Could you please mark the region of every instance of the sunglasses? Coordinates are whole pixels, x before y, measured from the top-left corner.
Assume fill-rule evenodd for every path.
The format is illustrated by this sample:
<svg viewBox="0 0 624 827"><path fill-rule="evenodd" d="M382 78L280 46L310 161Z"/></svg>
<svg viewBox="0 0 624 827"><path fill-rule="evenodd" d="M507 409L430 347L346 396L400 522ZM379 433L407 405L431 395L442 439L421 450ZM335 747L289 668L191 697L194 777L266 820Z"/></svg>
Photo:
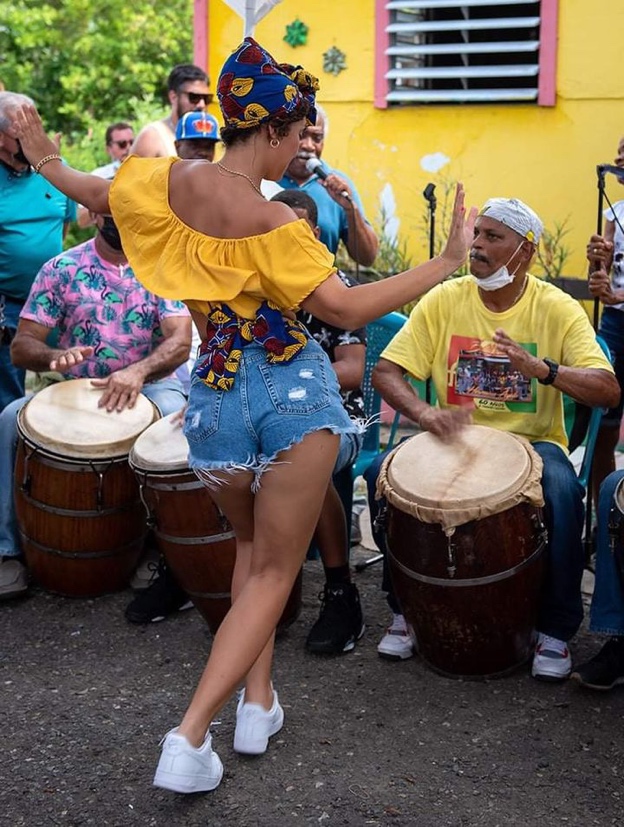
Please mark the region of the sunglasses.
<svg viewBox="0 0 624 827"><path fill-rule="evenodd" d="M201 101L203 101L207 104L213 100L213 93L200 93L188 92L184 90L181 90L180 94L185 94L188 98L191 104L196 105Z"/></svg>
<svg viewBox="0 0 624 827"><path fill-rule="evenodd" d="M112 140L110 143L116 144L119 148L123 150L127 148L128 146L132 146L134 142L134 139L130 139L128 140Z"/></svg>

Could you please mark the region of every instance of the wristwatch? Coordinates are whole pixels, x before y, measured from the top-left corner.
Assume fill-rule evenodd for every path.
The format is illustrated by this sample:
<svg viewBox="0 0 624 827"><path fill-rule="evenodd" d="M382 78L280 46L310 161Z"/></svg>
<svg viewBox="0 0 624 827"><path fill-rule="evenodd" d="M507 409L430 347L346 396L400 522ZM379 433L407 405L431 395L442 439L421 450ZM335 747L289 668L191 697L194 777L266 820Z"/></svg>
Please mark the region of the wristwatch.
<svg viewBox="0 0 624 827"><path fill-rule="evenodd" d="M558 373L559 365L556 361L548 358L544 358L543 361L548 367L549 371L548 375L544 378L538 378L538 383L545 385L552 385L556 378Z"/></svg>

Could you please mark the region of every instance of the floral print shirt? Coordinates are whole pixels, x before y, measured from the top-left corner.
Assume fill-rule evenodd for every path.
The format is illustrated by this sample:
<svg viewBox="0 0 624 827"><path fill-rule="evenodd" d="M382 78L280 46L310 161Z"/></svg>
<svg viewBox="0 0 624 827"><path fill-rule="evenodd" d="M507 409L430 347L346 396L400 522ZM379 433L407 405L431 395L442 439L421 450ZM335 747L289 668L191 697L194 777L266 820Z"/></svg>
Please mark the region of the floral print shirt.
<svg viewBox="0 0 624 827"><path fill-rule="evenodd" d="M66 251L45 263L36 277L20 316L56 331L58 347L62 349L78 346L92 346L95 352L92 356L69 371L67 375L75 378L88 377L103 377L146 358L163 339L160 321L168 317L188 316L189 312L182 302L162 299L147 291L136 279L130 265L115 265L101 258L95 246L96 242L92 239Z"/></svg>

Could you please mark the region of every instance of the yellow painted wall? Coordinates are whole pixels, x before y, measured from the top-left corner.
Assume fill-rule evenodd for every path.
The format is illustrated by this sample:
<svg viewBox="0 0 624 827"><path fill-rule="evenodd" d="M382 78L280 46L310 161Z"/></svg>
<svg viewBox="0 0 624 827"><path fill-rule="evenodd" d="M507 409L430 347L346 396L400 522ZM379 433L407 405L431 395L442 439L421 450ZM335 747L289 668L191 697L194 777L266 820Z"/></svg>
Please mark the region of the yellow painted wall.
<svg viewBox="0 0 624 827"><path fill-rule="evenodd" d="M281 61L300 63L318 75L322 83L318 99L329 113L330 133L323 153L328 162L353 177L370 220L379 223L379 196L383 186L390 182L397 204L401 237L408 238L411 251L421 257L426 247L425 203L421 192L428 181L435 183L441 203L444 181L463 180L470 203L479 205L490 196L517 196L532 206L550 229L567 218L570 231L564 242L574 249L565 274L583 276L585 239L596 228L597 210L596 163L611 163L619 137L624 134L624 84L621 73L623 48L624 4L621 0L559 0L557 102L555 107L520 104L441 106L407 106L378 110L373 107L374 69L374 0L282 0L257 27L254 37ZM242 40L242 22L222 0L209 0L209 72L214 84L225 56ZM322 53L334 44L347 54L347 69L335 77L322 71ZM308 45L294 49L283 41L286 25L298 18L309 26ZM422 157L438 151L449 157L449 163L436 174L424 172L420 165ZM612 200L624 197L624 191L612 177L607 177L607 193Z"/></svg>

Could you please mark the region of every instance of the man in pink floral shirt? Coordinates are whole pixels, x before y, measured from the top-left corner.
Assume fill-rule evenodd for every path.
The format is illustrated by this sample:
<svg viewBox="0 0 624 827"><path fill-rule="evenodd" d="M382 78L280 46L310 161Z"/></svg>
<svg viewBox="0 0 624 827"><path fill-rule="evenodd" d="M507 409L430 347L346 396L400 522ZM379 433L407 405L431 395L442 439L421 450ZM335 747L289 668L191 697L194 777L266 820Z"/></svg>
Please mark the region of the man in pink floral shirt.
<svg viewBox="0 0 624 827"><path fill-rule="evenodd" d="M105 388L99 405L111 411L133 406L139 393L143 393L166 415L180 409L186 400L181 383L173 375L176 368L188 359L191 341L191 316L183 303L161 299L147 291L138 283L124 255L116 226L110 217L97 216L97 237L62 253L44 264L36 278L20 315L19 325L11 346L11 359L16 366L38 373L53 371L52 381L91 376L94 385ZM27 574L21 558L13 495L13 473L17 441L17 414L28 398L24 397L7 405L0 414L0 599L19 595L27 590Z"/></svg>

